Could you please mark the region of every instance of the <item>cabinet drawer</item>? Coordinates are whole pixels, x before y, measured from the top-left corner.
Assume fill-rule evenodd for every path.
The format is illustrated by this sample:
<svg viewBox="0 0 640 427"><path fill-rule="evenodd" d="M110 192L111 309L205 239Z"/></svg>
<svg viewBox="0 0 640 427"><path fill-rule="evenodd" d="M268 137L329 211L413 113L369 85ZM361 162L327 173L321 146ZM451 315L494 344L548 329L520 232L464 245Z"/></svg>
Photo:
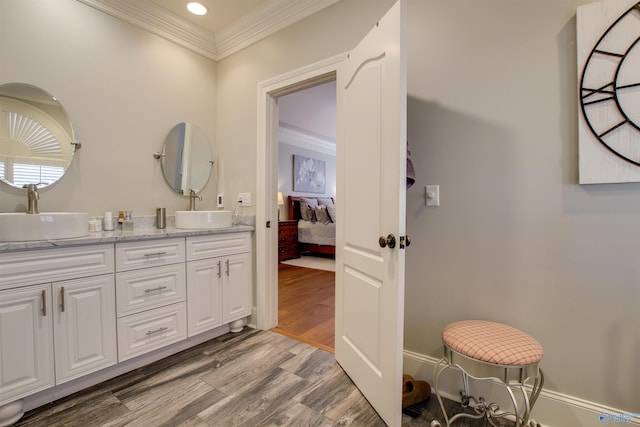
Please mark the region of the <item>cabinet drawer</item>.
<svg viewBox="0 0 640 427"><path fill-rule="evenodd" d="M175 238L171 239L120 243L116 244L116 271L125 271L135 269L175 263L184 262L185 258L185 242L184 238Z"/></svg>
<svg viewBox="0 0 640 427"><path fill-rule="evenodd" d="M183 302L119 318L117 322L118 352L120 362L182 340L187 337L186 318L186 303Z"/></svg>
<svg viewBox="0 0 640 427"><path fill-rule="evenodd" d="M241 253L249 252L251 247L251 236L250 232L241 232L237 233L229 233L205 236L196 236L187 238L187 260L189 261Z"/></svg>
<svg viewBox="0 0 640 427"><path fill-rule="evenodd" d="M112 273L114 268L114 255L113 244L38 250L19 252L0 253L0 289L77 278Z"/></svg>
<svg viewBox="0 0 640 427"><path fill-rule="evenodd" d="M117 311L118 317L146 310L184 301L186 296L185 264L181 263L147 269L143 269L117 273L116 279Z"/></svg>

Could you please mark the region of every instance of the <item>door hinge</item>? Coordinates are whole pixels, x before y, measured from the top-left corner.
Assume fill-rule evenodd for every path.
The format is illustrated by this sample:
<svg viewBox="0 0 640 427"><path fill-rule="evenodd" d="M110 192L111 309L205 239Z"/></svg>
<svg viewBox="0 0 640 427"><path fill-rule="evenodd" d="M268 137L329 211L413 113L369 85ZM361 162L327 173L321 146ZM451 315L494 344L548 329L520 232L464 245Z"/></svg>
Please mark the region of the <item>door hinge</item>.
<svg viewBox="0 0 640 427"><path fill-rule="evenodd" d="M266 228L271 228L271 221L266 221Z"/></svg>

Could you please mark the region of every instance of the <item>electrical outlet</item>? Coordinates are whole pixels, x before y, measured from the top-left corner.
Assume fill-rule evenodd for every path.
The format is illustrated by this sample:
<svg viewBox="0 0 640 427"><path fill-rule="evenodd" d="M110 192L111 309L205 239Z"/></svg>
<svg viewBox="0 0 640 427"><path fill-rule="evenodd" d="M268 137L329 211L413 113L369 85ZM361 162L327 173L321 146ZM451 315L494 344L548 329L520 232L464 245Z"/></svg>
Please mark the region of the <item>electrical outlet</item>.
<svg viewBox="0 0 640 427"><path fill-rule="evenodd" d="M217 207L219 208L223 208L224 206L224 195L223 193L219 193L217 196Z"/></svg>
<svg viewBox="0 0 640 427"><path fill-rule="evenodd" d="M239 193L237 201L241 203L241 206L252 206L251 193Z"/></svg>

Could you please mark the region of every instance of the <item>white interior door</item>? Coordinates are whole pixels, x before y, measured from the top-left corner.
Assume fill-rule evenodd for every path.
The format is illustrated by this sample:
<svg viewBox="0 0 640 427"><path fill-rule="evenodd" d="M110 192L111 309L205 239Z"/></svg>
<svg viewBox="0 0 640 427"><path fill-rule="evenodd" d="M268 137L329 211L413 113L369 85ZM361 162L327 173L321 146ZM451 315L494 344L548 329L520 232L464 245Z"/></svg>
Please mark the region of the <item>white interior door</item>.
<svg viewBox="0 0 640 427"><path fill-rule="evenodd" d="M399 0L349 55L337 72L338 121L337 162L337 202L338 214L336 242L336 359L388 425L398 427L401 423L401 387L404 313L404 263L406 164L406 59L404 37L405 0ZM380 246L379 238L393 235L396 240L394 248Z"/></svg>

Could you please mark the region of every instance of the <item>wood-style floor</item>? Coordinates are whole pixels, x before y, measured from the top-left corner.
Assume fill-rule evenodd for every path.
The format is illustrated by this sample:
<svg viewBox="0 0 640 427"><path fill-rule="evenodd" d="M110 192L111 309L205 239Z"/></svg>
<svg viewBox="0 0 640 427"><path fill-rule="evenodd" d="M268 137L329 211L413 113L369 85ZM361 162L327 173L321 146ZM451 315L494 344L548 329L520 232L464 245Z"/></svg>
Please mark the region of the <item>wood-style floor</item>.
<svg viewBox="0 0 640 427"><path fill-rule="evenodd" d="M278 275L278 326L272 330L332 352L335 347L335 272L279 264Z"/></svg>
<svg viewBox="0 0 640 427"><path fill-rule="evenodd" d="M259 331L246 328L242 333L225 335L29 412L17 423L16 427L116 427L123 426L142 427L295 426L327 426L381 427L385 424L337 363L333 354L318 348L271 331ZM443 420L436 398L432 395L418 418L403 415L402 426L429 426L433 419ZM456 421L456 427L485 426L485 421ZM447 401L448 411L459 409L457 404Z"/></svg>
<svg viewBox="0 0 640 427"><path fill-rule="evenodd" d="M243 333L226 335L121 376L26 414L16 426L23 427L83 426L127 426L162 427L185 426L324 426L342 425L365 426L384 426L383 422L335 361L333 354L270 331L258 331L246 328Z"/></svg>

